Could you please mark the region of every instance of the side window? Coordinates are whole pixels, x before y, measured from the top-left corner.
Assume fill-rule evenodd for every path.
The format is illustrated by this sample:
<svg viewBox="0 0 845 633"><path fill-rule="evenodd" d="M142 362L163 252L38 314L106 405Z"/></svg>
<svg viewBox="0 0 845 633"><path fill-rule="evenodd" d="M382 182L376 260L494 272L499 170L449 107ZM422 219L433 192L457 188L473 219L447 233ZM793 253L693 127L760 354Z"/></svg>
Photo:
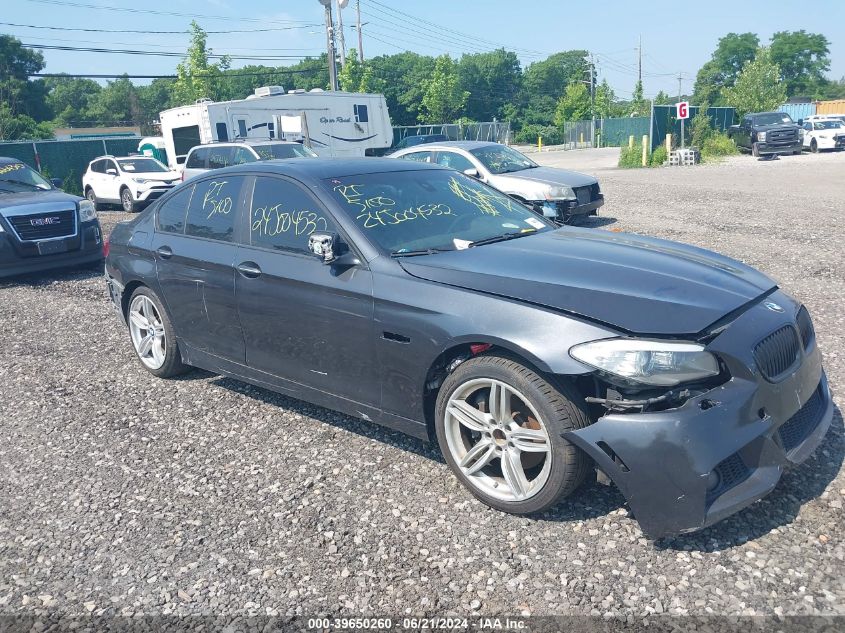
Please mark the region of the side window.
<svg viewBox="0 0 845 633"><path fill-rule="evenodd" d="M107 174L111 169L114 173L108 175L116 175L118 172L119 174L117 166L115 162L111 160L106 160L105 162L104 160L105 166L105 170Z"/></svg>
<svg viewBox="0 0 845 633"><path fill-rule="evenodd" d="M238 131L239 135L242 139L247 137L247 131L246 120L242 119L237 119Z"/></svg>
<svg viewBox="0 0 845 633"><path fill-rule="evenodd" d="M811 131L813 126L812 127L812 123L808 122L803 125L804 130Z"/></svg>
<svg viewBox="0 0 845 633"><path fill-rule="evenodd" d="M103 170L104 171L102 167L103 161L99 160L92 162L89 170L93 173L103 173Z"/></svg>
<svg viewBox="0 0 845 633"><path fill-rule="evenodd" d="M414 161L419 162L425 162L429 163L432 162L432 151L420 151L406 154L400 157L401 159Z"/></svg>
<svg viewBox="0 0 845 633"><path fill-rule="evenodd" d="M228 135L227 124L224 122L218 122L216 125L217 136L217 140L221 142L226 142L229 140Z"/></svg>
<svg viewBox="0 0 845 633"><path fill-rule="evenodd" d="M208 167L210 169L216 169L229 166L235 163L233 161L235 147L215 147L209 148Z"/></svg>
<svg viewBox="0 0 845 633"><path fill-rule="evenodd" d="M210 178L197 183L194 188L194 193L188 209L185 235L229 242L233 240L235 218L237 214L236 207L245 176L230 176L223 178Z"/></svg>
<svg viewBox="0 0 845 633"><path fill-rule="evenodd" d="M252 246L304 253L308 253L308 236L315 232L335 231L336 227L323 210L299 185L283 179L259 176L256 177L250 212L250 242Z"/></svg>
<svg viewBox="0 0 845 633"><path fill-rule="evenodd" d="M174 195L160 205L157 214L157 222L158 230L164 232L180 234L184 232L186 212L189 204L194 187L188 186L179 191Z"/></svg>
<svg viewBox="0 0 845 633"><path fill-rule="evenodd" d="M476 169L476 168L469 159L455 152L438 151L436 162L441 165L447 167L460 171L471 169Z"/></svg>
<svg viewBox="0 0 845 633"><path fill-rule="evenodd" d="M354 113L355 121L360 123L364 123L368 122L368 107L365 105L354 105L353 109Z"/></svg>
<svg viewBox="0 0 845 633"><path fill-rule="evenodd" d="M248 149L243 147L236 147L234 152L233 163L237 165L247 163L255 162L256 159L252 152Z"/></svg>
<svg viewBox="0 0 845 633"><path fill-rule="evenodd" d="M203 169L207 167L206 160L208 152L208 148L195 148L190 154L186 162L185 167L195 169Z"/></svg>

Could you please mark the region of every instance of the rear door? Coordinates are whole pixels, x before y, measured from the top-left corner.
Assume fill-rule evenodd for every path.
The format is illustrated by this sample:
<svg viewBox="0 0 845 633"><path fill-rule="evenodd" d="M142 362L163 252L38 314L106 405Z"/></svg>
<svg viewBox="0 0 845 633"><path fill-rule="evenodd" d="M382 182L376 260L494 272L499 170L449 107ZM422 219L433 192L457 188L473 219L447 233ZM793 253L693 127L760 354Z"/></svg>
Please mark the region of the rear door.
<svg viewBox="0 0 845 633"><path fill-rule="evenodd" d="M243 335L238 318L234 292L234 260L237 248L235 241L237 209L242 203L244 176L208 177L199 178L196 183L181 190L161 204L157 213L157 224L152 246L157 262L158 280L178 337L194 351L243 364L245 356Z"/></svg>
<svg viewBox="0 0 845 633"><path fill-rule="evenodd" d="M247 198L248 221L244 228L244 237L236 258L236 288L239 316L245 334L247 364L254 369L356 402L377 406L380 401L379 381L374 361L372 274L364 265L336 268L317 259L308 251L308 236L314 232L339 232L330 214L316 198L296 181L279 176L255 176L254 189Z"/></svg>

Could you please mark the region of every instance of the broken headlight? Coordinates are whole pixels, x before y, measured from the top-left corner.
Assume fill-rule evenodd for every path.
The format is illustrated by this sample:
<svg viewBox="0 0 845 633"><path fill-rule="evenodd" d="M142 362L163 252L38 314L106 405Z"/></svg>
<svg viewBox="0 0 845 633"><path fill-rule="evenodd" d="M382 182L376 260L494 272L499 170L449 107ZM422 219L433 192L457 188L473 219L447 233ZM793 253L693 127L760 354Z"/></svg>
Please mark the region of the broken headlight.
<svg viewBox="0 0 845 633"><path fill-rule="evenodd" d="M719 375L720 369L717 359L700 344L630 339L606 339L577 345L570 349L570 355L575 359L608 374L646 385L662 387L670 387L686 382L701 380Z"/></svg>

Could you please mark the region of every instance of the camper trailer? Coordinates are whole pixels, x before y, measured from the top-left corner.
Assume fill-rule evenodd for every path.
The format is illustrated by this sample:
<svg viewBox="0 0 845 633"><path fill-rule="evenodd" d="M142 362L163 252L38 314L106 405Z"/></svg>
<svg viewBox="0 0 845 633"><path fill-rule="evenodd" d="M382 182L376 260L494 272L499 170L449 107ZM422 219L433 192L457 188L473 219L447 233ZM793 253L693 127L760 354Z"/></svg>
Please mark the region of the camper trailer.
<svg viewBox="0 0 845 633"><path fill-rule="evenodd" d="M189 149L200 144L252 139L296 140L310 146L318 155L328 157L363 157L368 150L388 148L392 144L393 136L384 95L324 91L316 89L310 91L292 90L285 93L280 86L270 86L256 89L254 94L245 99L220 102L201 100L194 104L170 109L160 113L161 128L171 168L181 168Z"/></svg>

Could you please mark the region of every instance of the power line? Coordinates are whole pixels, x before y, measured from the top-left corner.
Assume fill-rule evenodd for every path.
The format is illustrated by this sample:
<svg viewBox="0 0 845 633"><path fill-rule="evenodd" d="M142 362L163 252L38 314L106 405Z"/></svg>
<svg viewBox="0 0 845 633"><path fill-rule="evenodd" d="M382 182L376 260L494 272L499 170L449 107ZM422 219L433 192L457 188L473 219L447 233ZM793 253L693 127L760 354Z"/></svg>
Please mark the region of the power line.
<svg viewBox="0 0 845 633"><path fill-rule="evenodd" d="M191 34L190 30L169 31L159 30L113 29L78 28L35 25L1 22L0 25L22 28L49 30L101 33L157 34L161 34L165 35L174 34ZM320 25L315 23L298 26L294 26L271 28L259 28L239 30L205 30L205 34L226 34L243 33L266 32L274 32L315 27Z"/></svg>
<svg viewBox="0 0 845 633"><path fill-rule="evenodd" d="M309 48L292 48L244 47L233 47L227 50L236 51L306 51L305 55L318 56L323 52ZM124 42L103 41L54 38L47 38L31 37L28 39L35 40L53 42L63 42L73 44L115 45L123 45ZM149 47L162 48L172 47L174 44L160 44L149 42L145 42L145 46Z"/></svg>
<svg viewBox="0 0 845 633"><path fill-rule="evenodd" d="M295 24L307 24L303 21L289 20L285 21L243 17L184 13L125 7L120 7L82 3L63 0L25 0L31 2L51 5L78 8L124 12L136 14L145 14L165 16L194 18L199 19L215 19L256 23L267 23L284 25Z"/></svg>
<svg viewBox="0 0 845 633"><path fill-rule="evenodd" d="M173 51L160 51L117 49L90 47L78 47L54 45L26 44L22 44L23 47L41 50L57 50L79 52L91 52L103 54L120 54L154 56L167 57L177 57L181 58L185 57L186 53ZM223 58L253 61L298 60L304 59L310 57L300 55L296 56L292 55L259 56L237 55L225 55L216 53L207 55L208 58L222 59Z"/></svg>
<svg viewBox="0 0 845 633"><path fill-rule="evenodd" d="M79 78L102 79L177 79L177 75L148 75L122 74L87 74L83 73L79 74L67 73L33 73L28 77L45 78ZM239 72L223 71L221 78L234 77L263 77L276 74L303 74L324 72L323 68L311 68L287 70L282 67L278 67L264 72Z"/></svg>

